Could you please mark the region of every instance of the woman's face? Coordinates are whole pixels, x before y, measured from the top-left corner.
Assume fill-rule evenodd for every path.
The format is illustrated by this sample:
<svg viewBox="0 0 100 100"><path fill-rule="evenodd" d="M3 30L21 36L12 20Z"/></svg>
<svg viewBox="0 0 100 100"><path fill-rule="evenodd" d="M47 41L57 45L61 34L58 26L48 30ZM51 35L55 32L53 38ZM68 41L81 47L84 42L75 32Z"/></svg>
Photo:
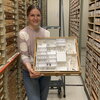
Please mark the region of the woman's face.
<svg viewBox="0 0 100 100"><path fill-rule="evenodd" d="M38 27L40 25L41 21L41 14L39 10L35 8L36 9L32 9L29 14L28 17L29 25L31 25L33 27Z"/></svg>

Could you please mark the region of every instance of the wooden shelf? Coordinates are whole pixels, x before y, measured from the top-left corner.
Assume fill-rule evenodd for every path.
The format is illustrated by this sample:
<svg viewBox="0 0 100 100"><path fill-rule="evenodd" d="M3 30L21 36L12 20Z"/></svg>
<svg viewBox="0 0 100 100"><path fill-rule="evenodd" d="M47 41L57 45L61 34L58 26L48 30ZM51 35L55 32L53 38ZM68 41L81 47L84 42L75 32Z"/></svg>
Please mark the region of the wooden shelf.
<svg viewBox="0 0 100 100"><path fill-rule="evenodd" d="M88 24L90 24L94 25L94 23L88 22Z"/></svg>
<svg viewBox="0 0 100 100"><path fill-rule="evenodd" d="M88 29L89 31L94 32L94 30L92 29Z"/></svg>
<svg viewBox="0 0 100 100"><path fill-rule="evenodd" d="M88 77L85 78L86 82L90 80L91 78L91 82L89 83L90 85L90 87L88 87L88 84L85 84L86 90L89 92L87 93L91 95L88 96L92 99L90 100L98 100L100 99L100 95L98 98L98 94L96 90L95 89L99 87L100 80L99 75L100 77L100 71L98 69L98 65L100 61L99 58L100 60L100 49L99 44L100 46L100 42L99 35L100 37L100 32L97 31L99 31L100 23L99 24L100 16L100 12L99 14L100 9L100 5L96 3L100 3L100 0L88 0L90 1L89 3L89 7L88 14L89 12L88 20L89 18L88 27L88 33L87 38L88 36L87 45L87 50L88 50L86 55L87 55L86 59L89 60L86 64L87 65L86 70L87 68L86 72L86 76ZM90 69L91 67L91 71ZM89 63L90 62L92 63Z"/></svg>
<svg viewBox="0 0 100 100"><path fill-rule="evenodd" d="M100 9L100 7L96 7L95 9Z"/></svg>
<svg viewBox="0 0 100 100"><path fill-rule="evenodd" d="M89 35L87 36L90 37L96 41L100 43L100 40L94 38L93 36Z"/></svg>
<svg viewBox="0 0 100 100"><path fill-rule="evenodd" d="M90 4L88 5L95 4L95 1L92 1L88 3Z"/></svg>
<svg viewBox="0 0 100 100"><path fill-rule="evenodd" d="M99 17L100 19L100 15L95 15L95 17Z"/></svg>
<svg viewBox="0 0 100 100"><path fill-rule="evenodd" d="M100 32L94 31L95 33L100 34Z"/></svg>
<svg viewBox="0 0 100 100"><path fill-rule="evenodd" d="M94 100L98 100L97 96L96 95L92 89L92 95L94 99Z"/></svg>
<svg viewBox="0 0 100 100"><path fill-rule="evenodd" d="M100 23L93 23L96 25L100 25Z"/></svg>
<svg viewBox="0 0 100 100"><path fill-rule="evenodd" d="M95 9L96 8L93 8L89 9L89 11L94 11Z"/></svg>
<svg viewBox="0 0 100 100"><path fill-rule="evenodd" d="M89 16L89 18L95 17L93 16Z"/></svg>
<svg viewBox="0 0 100 100"><path fill-rule="evenodd" d="M100 73L99 69L98 71L97 68L93 63L94 68L96 68L97 72ZM100 83L100 80L99 81ZM98 86L98 88L99 88L99 87Z"/></svg>
<svg viewBox="0 0 100 100"><path fill-rule="evenodd" d="M100 49L99 49L91 44L92 43L87 42L88 45L92 48L95 53L97 53L98 56L100 53Z"/></svg>

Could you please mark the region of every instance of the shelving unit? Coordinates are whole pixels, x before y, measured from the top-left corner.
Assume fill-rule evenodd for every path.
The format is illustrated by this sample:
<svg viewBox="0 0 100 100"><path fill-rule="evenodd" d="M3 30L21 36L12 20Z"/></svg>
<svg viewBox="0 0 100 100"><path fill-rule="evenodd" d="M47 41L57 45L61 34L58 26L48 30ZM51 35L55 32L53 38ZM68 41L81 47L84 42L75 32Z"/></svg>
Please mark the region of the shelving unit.
<svg viewBox="0 0 100 100"><path fill-rule="evenodd" d="M26 4L26 8L27 7L34 2L33 1L33 0L25 0Z"/></svg>
<svg viewBox="0 0 100 100"><path fill-rule="evenodd" d="M4 59L5 55L5 45L6 47L5 40L5 33L4 35L5 31L5 27L3 26L5 26L4 15L3 1L1 0L0 1L0 66L2 66L5 62L7 60Z"/></svg>
<svg viewBox="0 0 100 100"><path fill-rule="evenodd" d="M19 31L18 32L25 27L27 23L26 18L27 20L26 9L29 5L29 2L25 0L18 0L18 20L19 18L18 23L18 29ZM18 90L18 94L21 94L19 95L18 96L18 100L24 100L25 98L25 91L22 91L25 89L23 83L22 75L21 68L20 63L19 65L20 61L19 63L20 60L18 60L18 65L17 63L18 67L17 78L18 78L17 83L18 81L17 86ZM19 59L20 59L20 58L19 57Z"/></svg>
<svg viewBox="0 0 100 100"><path fill-rule="evenodd" d="M18 94L18 100L25 100L26 94L26 93L23 82L22 76L22 72L21 67L22 69L23 65L24 64L20 63L18 65L20 69L18 69L18 74L19 72L18 77L18 86L17 84L18 88L18 90L19 94L18 92L19 96ZM19 61L18 60L18 62L19 62Z"/></svg>
<svg viewBox="0 0 100 100"><path fill-rule="evenodd" d="M34 6L39 6L39 0L33 0L32 2Z"/></svg>
<svg viewBox="0 0 100 100"><path fill-rule="evenodd" d="M18 87L17 73L17 61L19 59L14 60L16 61L13 61L11 65L10 64L6 71L8 72L6 72L7 84L7 91L9 92L5 93L8 95L9 100L18 100L18 94L19 96L18 92L18 88L17 85Z"/></svg>
<svg viewBox="0 0 100 100"><path fill-rule="evenodd" d="M19 27L19 31L25 27L26 23L25 24L26 20L26 16L25 3L26 3L25 0L18 0L18 20L19 18L18 23Z"/></svg>
<svg viewBox="0 0 100 100"><path fill-rule="evenodd" d="M17 57L18 53L17 44L17 37L18 33L27 23L26 18L27 18L26 14L26 10L28 6L32 3L32 0L0 0L0 96L0 100L24 100L26 95L25 90L23 83L23 81L21 77L22 75L20 66L18 64L19 57L18 59ZM1 71L2 69L5 71ZM15 60L12 60L13 59Z"/></svg>
<svg viewBox="0 0 100 100"><path fill-rule="evenodd" d="M5 50L6 56L5 54L6 58L6 61L11 57L17 52L16 44L17 44L16 40L17 40L16 34L17 28L18 27L16 23L17 21L17 15L16 17L17 13L17 1L13 0L14 1L6 0L7 1L3 2L4 14L5 18L4 16L5 26L4 24L5 31L4 36L5 34L6 46Z"/></svg>
<svg viewBox="0 0 100 100"><path fill-rule="evenodd" d="M69 6L70 4L69 13L69 32L71 36L76 36L77 39L79 39L80 33L80 4L81 0L69 0Z"/></svg>
<svg viewBox="0 0 100 100"><path fill-rule="evenodd" d="M85 80L85 85L86 91L87 91L90 98L90 100L100 100L100 0L89 0L89 11L88 9L89 14L88 17L89 15L88 20L88 28L87 43L87 50L86 65Z"/></svg>
<svg viewBox="0 0 100 100"><path fill-rule="evenodd" d="M4 81L3 77L4 79L4 74L2 72L0 75L0 100L4 100L5 95L4 92Z"/></svg>
<svg viewBox="0 0 100 100"><path fill-rule="evenodd" d="M18 52L17 47L17 38L16 36L18 27L17 20L18 20L17 13L17 1L15 0L2 0L3 4L2 6L4 13L4 26L3 26L5 30L4 34L3 32L5 43L6 44L4 49L5 55L5 64L8 63L11 58L12 57ZM17 60L16 60L5 70L4 74L5 78L4 76L5 84L4 82L5 86L5 99L12 100L18 100L17 97L17 90L18 92L17 87L17 65L16 67Z"/></svg>
<svg viewBox="0 0 100 100"><path fill-rule="evenodd" d="M41 0L41 4L42 14L42 26L47 26L47 0Z"/></svg>

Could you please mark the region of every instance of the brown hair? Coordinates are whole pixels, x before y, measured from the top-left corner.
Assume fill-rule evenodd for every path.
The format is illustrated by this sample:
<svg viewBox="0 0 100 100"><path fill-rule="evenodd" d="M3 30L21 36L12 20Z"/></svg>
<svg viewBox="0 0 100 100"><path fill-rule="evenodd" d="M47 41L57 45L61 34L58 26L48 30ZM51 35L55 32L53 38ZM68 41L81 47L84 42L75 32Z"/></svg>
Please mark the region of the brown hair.
<svg viewBox="0 0 100 100"><path fill-rule="evenodd" d="M38 9L42 15L41 10L38 6L30 5L27 10L27 17L32 9Z"/></svg>

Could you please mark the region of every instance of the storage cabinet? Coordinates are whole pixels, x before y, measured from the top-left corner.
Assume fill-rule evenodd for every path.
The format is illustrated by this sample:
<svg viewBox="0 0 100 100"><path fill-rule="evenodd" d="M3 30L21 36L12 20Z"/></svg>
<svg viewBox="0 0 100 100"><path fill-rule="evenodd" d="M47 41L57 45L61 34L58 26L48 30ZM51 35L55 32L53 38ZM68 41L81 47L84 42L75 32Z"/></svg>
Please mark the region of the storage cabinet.
<svg viewBox="0 0 100 100"><path fill-rule="evenodd" d="M18 86L17 73L18 70L17 70L17 64L18 62L17 62L18 59L15 60L15 61L13 61L13 63L11 65L9 65L9 67L7 68L7 70L6 70L6 77L5 78L7 78L7 81L6 81L7 82L7 85L6 88L7 88L7 91L6 91L7 93L6 94L8 95L9 100L20 100L18 99L18 89L17 86ZM8 91L8 92L7 92Z"/></svg>
<svg viewBox="0 0 100 100"><path fill-rule="evenodd" d="M17 24L16 25L17 17L16 18L17 10L17 2L13 0L12 1L8 0L1 0L0 5L1 9L0 16L0 23L1 21L0 26L0 60L1 58L0 63L0 65L5 64L9 58L13 56L17 51L16 46L16 38Z"/></svg>
<svg viewBox="0 0 100 100"><path fill-rule="evenodd" d="M1 0L0 1L0 66L2 66L5 62L5 57L4 59L5 55L5 45L6 47L5 40L5 33L4 35L5 31L5 27L3 26L5 26L4 15L3 1Z"/></svg>
<svg viewBox="0 0 100 100"><path fill-rule="evenodd" d="M89 15L88 20L88 28L87 43L87 52L86 63L85 82L85 87L88 93L91 100L100 100L100 0L89 0L89 7L88 11L89 13L88 17Z"/></svg>
<svg viewBox="0 0 100 100"><path fill-rule="evenodd" d="M80 33L80 8L81 0L69 0L69 7L70 5L69 12L69 31L70 35L75 36L76 36L77 39L79 39Z"/></svg>
<svg viewBox="0 0 100 100"><path fill-rule="evenodd" d="M4 97L5 97L4 90L4 74L2 72L0 75L0 100L5 100Z"/></svg>
<svg viewBox="0 0 100 100"><path fill-rule="evenodd" d="M39 6L39 0L34 0L32 1L34 6Z"/></svg>
<svg viewBox="0 0 100 100"><path fill-rule="evenodd" d="M25 0L18 0L18 20L19 18L18 23L19 27L19 31L25 27L27 21L26 20L26 11L25 6L26 8L25 2L26 4Z"/></svg>
<svg viewBox="0 0 100 100"><path fill-rule="evenodd" d="M26 95L26 91L24 87L22 76L22 72L20 68L18 71L19 75L18 73L18 88L20 96L19 94L18 98L20 98L17 100L25 100ZM19 67L22 68L24 66L20 63Z"/></svg>
<svg viewBox="0 0 100 100"><path fill-rule="evenodd" d="M32 3L32 0L0 0L0 100L24 100L25 98L25 88L23 86L23 81L21 77L22 77L21 68L19 68L18 63L19 57L16 56L18 56L17 41L17 36L19 31L23 28L24 28L27 23L26 17L27 18L26 14L26 10L28 6ZM3 68L3 72L2 70Z"/></svg>
<svg viewBox="0 0 100 100"><path fill-rule="evenodd" d="M41 0L41 4L42 14L42 26L46 26L47 24L47 0Z"/></svg>

